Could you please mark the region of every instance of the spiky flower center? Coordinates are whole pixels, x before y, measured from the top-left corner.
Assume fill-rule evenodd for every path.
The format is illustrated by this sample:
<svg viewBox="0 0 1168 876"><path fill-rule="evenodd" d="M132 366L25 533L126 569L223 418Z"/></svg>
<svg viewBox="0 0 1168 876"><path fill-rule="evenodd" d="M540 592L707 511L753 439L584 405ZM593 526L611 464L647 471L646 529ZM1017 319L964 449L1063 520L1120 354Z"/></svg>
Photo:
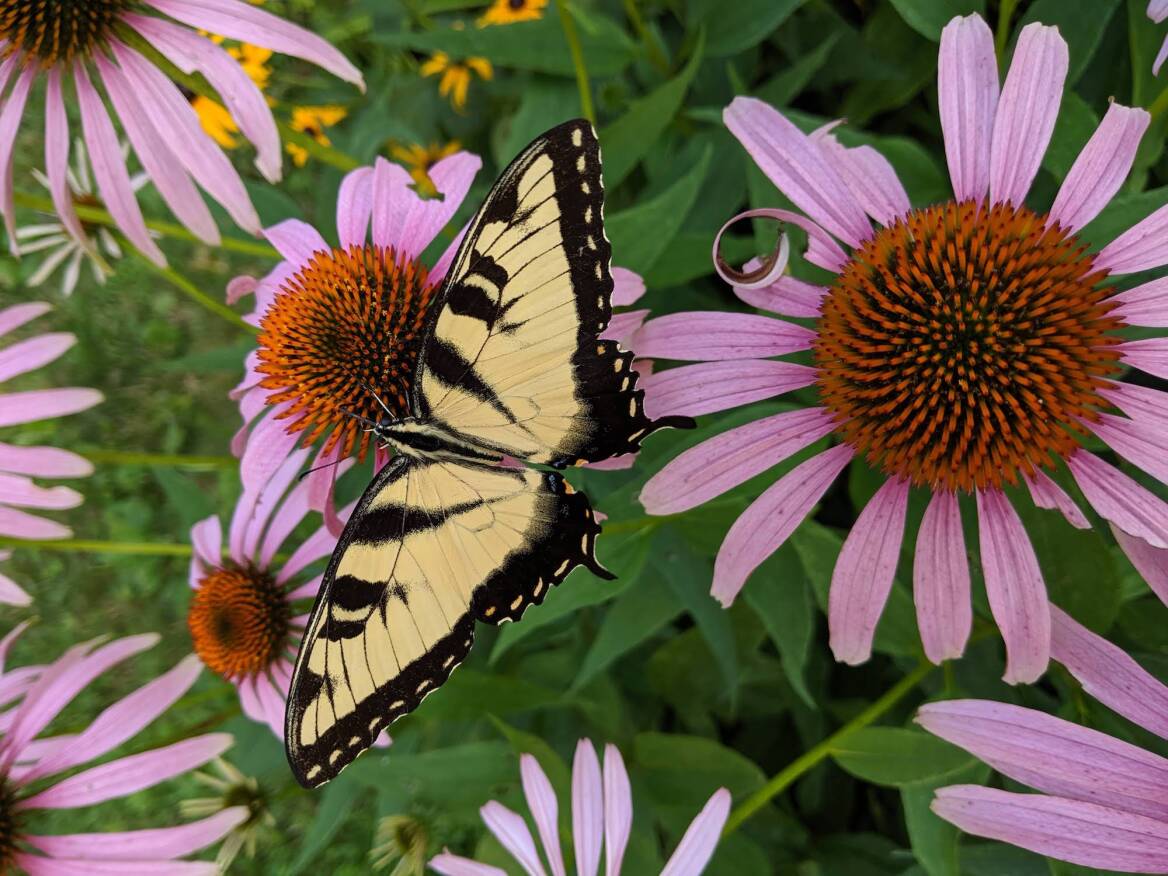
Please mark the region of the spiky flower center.
<svg viewBox="0 0 1168 876"><path fill-rule="evenodd" d="M8 42L6 54L20 50L38 56L45 65L68 64L78 57L87 57L109 37L121 15L134 5L134 0L0 0L0 37Z"/></svg>
<svg viewBox="0 0 1168 876"><path fill-rule="evenodd" d="M262 386L275 391L267 399L272 405L291 400L289 431L303 431L306 446L328 431L326 450L341 442L345 456L356 450L364 458L370 439L360 418L373 421L406 416L426 316L435 291L425 267L415 260L397 257L393 249L369 245L319 253L285 284L262 319L259 354ZM387 415L379 400L390 409Z"/></svg>
<svg viewBox="0 0 1168 876"><path fill-rule="evenodd" d="M836 416L840 436L890 476L902 477L921 487L965 491L1008 484L1073 452L1083 419L1091 420L1106 403L1097 392L1116 368L1119 320L1111 316L1103 277L1079 238L1026 208L1003 204L990 207L970 201L920 209L884 228L857 250L824 301L815 355L822 401Z"/></svg>
<svg viewBox="0 0 1168 876"><path fill-rule="evenodd" d="M15 787L4 777L0 777L0 875L15 871L15 857L20 849L20 840L23 831L21 813L17 800Z"/></svg>
<svg viewBox="0 0 1168 876"><path fill-rule="evenodd" d="M290 625L290 609L283 590L269 574L250 568L223 567L214 569L200 581L189 606L188 623L196 653L207 667L225 678L234 679L264 671L279 657L287 642Z"/></svg>

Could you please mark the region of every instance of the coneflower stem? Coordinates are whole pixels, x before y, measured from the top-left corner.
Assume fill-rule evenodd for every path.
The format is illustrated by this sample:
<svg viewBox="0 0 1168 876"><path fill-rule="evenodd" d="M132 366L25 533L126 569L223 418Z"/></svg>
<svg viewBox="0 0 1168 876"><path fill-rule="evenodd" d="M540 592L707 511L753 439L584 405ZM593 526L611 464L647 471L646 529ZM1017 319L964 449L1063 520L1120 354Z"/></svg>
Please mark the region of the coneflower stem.
<svg viewBox="0 0 1168 876"><path fill-rule="evenodd" d="M936 666L923 659L917 667L849 722L803 754L778 773L760 789L745 800L731 812L723 832L724 836L733 833L739 826L767 804L774 797L783 791L833 753L841 742L854 733L872 723L890 710L916 688L916 687Z"/></svg>
<svg viewBox="0 0 1168 876"><path fill-rule="evenodd" d="M138 257L142 263L155 273L164 278L197 303L239 328L251 333L258 333L258 329L243 320L235 311L204 293L190 280L173 269L157 265L131 245L126 243L127 248Z"/></svg>
<svg viewBox="0 0 1168 876"><path fill-rule="evenodd" d="M100 450L79 451L81 456L98 465L160 466L192 469L197 470L210 470L234 468L238 465L238 460L231 456L206 456L175 454L160 454L145 452L131 452Z"/></svg>
<svg viewBox="0 0 1168 876"><path fill-rule="evenodd" d="M57 540L27 540L0 536L0 548L44 550L52 552L109 554L122 555L189 557L193 551L190 544L65 539Z"/></svg>
<svg viewBox="0 0 1168 876"><path fill-rule="evenodd" d="M650 61L662 74L667 75L670 71L670 64L658 45L653 34L648 29L637 5L637 0L624 0L624 5L627 17L645 46Z"/></svg>
<svg viewBox="0 0 1168 876"><path fill-rule="evenodd" d="M595 127L597 123L592 98L590 83L576 26L565 0L556 0L556 4L575 70L582 112L585 118Z"/></svg>

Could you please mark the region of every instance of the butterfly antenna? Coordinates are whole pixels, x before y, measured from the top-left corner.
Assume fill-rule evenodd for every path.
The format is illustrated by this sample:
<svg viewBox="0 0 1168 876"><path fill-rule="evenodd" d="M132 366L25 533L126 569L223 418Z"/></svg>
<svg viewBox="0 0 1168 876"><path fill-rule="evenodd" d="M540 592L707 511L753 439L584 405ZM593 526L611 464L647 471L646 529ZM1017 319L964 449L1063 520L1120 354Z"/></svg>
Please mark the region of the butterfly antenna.
<svg viewBox="0 0 1168 876"><path fill-rule="evenodd" d="M344 414L351 417L369 428L365 431L375 431L379 428L380 424L346 408L340 406L339 410Z"/></svg>
<svg viewBox="0 0 1168 876"><path fill-rule="evenodd" d="M338 465L343 459L339 459L332 462L328 463L306 470L299 475L297 480L301 481L306 477L314 472L333 466Z"/></svg>
<svg viewBox="0 0 1168 876"><path fill-rule="evenodd" d="M361 379L360 384L373 398L376 402L391 419L396 419L396 415L382 399L371 385Z"/></svg>

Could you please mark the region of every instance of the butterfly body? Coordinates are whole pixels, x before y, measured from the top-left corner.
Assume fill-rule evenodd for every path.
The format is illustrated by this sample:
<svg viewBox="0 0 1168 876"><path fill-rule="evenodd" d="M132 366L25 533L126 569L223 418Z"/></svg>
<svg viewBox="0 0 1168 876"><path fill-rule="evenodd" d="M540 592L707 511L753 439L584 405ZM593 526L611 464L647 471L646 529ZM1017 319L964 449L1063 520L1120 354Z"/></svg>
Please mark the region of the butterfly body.
<svg viewBox="0 0 1168 876"><path fill-rule="evenodd" d="M370 745L391 721L412 710L447 678L472 646L475 621L496 624L519 618L579 565L611 579L593 553L600 526L586 497L554 470L636 451L645 436L664 426L689 426L687 418L647 419L630 353L601 336L611 316L610 248L604 233L599 147L590 124L575 120L553 129L532 143L504 172L471 223L438 297L419 354L409 417L373 425L375 436L397 452L362 495L332 556L307 626L291 685L284 733L289 762L300 783L311 788L328 781Z"/></svg>

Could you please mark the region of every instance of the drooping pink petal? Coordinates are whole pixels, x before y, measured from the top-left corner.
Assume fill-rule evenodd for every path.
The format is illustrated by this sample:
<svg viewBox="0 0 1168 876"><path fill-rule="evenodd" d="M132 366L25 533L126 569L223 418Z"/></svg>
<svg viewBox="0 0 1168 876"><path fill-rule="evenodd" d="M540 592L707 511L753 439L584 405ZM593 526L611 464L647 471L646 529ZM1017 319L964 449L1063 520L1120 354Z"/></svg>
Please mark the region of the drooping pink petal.
<svg viewBox="0 0 1168 876"><path fill-rule="evenodd" d="M97 390L85 388L57 388L0 394L0 426L16 425L64 416L84 411L103 401L104 397Z"/></svg>
<svg viewBox="0 0 1168 876"><path fill-rule="evenodd" d="M444 876L508 876L502 869L445 852L429 860L429 868Z"/></svg>
<svg viewBox="0 0 1168 876"><path fill-rule="evenodd" d="M669 462L647 482L640 495L640 501L650 514L659 515L679 513L699 505L752 478L830 433L833 427L832 416L823 408L804 408L782 413L729 430L691 448Z"/></svg>
<svg viewBox="0 0 1168 876"><path fill-rule="evenodd" d="M1122 649L1087 629L1056 607L1052 605L1052 657L1063 665L1079 682L1088 694L1134 723L1163 738L1168 739L1168 687L1144 669Z"/></svg>
<svg viewBox="0 0 1168 876"><path fill-rule="evenodd" d="M69 124L62 91L62 72L60 66L53 66L48 70L46 84L45 113L45 167L54 208L63 226L72 238L88 248L91 244L77 217L68 181L70 141Z"/></svg>
<svg viewBox="0 0 1168 876"><path fill-rule="evenodd" d="M339 186L337 208L337 231L341 247L346 249L350 247L363 245L367 236L373 208L373 167L360 167L346 174Z"/></svg>
<svg viewBox="0 0 1168 876"><path fill-rule="evenodd" d="M764 102L753 98L736 97L722 114L726 126L745 147L759 167L776 186L815 222L851 246L856 246L870 235L871 227L863 210L836 171L825 159L813 142L779 112Z"/></svg>
<svg viewBox="0 0 1168 876"><path fill-rule="evenodd" d="M88 459L72 452L53 447L17 446L0 442L0 471L46 478L67 478L84 477L93 473L94 467Z"/></svg>
<svg viewBox="0 0 1168 876"><path fill-rule="evenodd" d="M688 828L681 841L662 871L660 876L700 876L714 853L729 815L732 800L729 790L722 788L715 792Z"/></svg>
<svg viewBox="0 0 1168 876"><path fill-rule="evenodd" d="M1007 662L1004 680L1012 684L1033 682L1045 672L1049 659L1050 637L1050 615L1045 586L1033 548L1020 519L1004 494L995 488L976 492L979 528L981 562L989 604L1006 646Z"/></svg>
<svg viewBox="0 0 1168 876"><path fill-rule="evenodd" d="M38 74L37 64L28 64L21 71L0 109L0 211L3 215L10 249L14 254L19 255L18 240L15 231L15 214L13 184L14 143L24 111L30 89ZM13 68L5 66L5 73Z"/></svg>
<svg viewBox="0 0 1168 876"><path fill-rule="evenodd" d="M163 860L120 861L97 861L86 858L76 859L48 858L26 853L16 853L13 861L29 876L219 876L221 870L215 862Z"/></svg>
<svg viewBox="0 0 1168 876"><path fill-rule="evenodd" d="M605 876L620 876L621 866L631 831L633 816L633 806L630 782L623 760L616 746L609 744L605 746L603 766L604 813Z"/></svg>
<svg viewBox="0 0 1168 876"><path fill-rule="evenodd" d="M1036 23L1025 26L1019 35L1012 62L1003 87L995 116L990 159L990 192L992 202L1022 205L1039 168L1054 128L1069 64L1068 47L1056 27Z"/></svg>
<svg viewBox="0 0 1168 876"><path fill-rule="evenodd" d="M1036 506L1043 509L1059 511L1072 526L1079 529L1091 529L1091 524L1073 499L1052 479L1043 470L1039 469L1030 475L1023 474L1023 479Z"/></svg>
<svg viewBox="0 0 1168 876"><path fill-rule="evenodd" d="M323 574L315 577L298 586L287 593L287 601L292 602L301 599L314 598L319 589L323 579Z"/></svg>
<svg viewBox="0 0 1168 876"><path fill-rule="evenodd" d="M259 563L265 567L270 566L277 552L298 525L310 511L309 500L310 483L303 481L294 487L281 504L265 532L259 556ZM356 463L352 458L339 462L337 469L338 479Z"/></svg>
<svg viewBox="0 0 1168 876"><path fill-rule="evenodd" d="M1104 118L1076 160L1060 188L1048 217L1070 231L1077 231L1095 218L1117 192L1131 169L1139 143L1150 122L1150 114L1145 110L1125 107L1112 102Z"/></svg>
<svg viewBox="0 0 1168 876"><path fill-rule="evenodd" d="M603 832L604 799L600 764L592 744L588 739L580 739L574 756L572 782L572 819L577 876L595 876L599 865Z"/></svg>
<svg viewBox="0 0 1168 876"><path fill-rule="evenodd" d="M0 350L0 382L37 369L57 359L75 344L77 338L71 333L58 332L38 335L19 342Z"/></svg>
<svg viewBox="0 0 1168 876"><path fill-rule="evenodd" d="M228 282L225 292L225 299L227 304L234 305L245 296L254 294L258 285L258 280L254 277L247 275L241 275L235 277ZM247 370L250 376L250 369Z"/></svg>
<svg viewBox="0 0 1168 876"><path fill-rule="evenodd" d="M1168 606L1168 549L1154 547L1142 539L1131 536L1111 523L1111 530L1124 553L1152 590Z"/></svg>
<svg viewBox="0 0 1168 876"><path fill-rule="evenodd" d="M854 449L842 443L803 462L765 491L733 524L721 546L716 559L711 594L726 607L732 602L752 572L784 542L807 515L854 456Z"/></svg>
<svg viewBox="0 0 1168 876"><path fill-rule="evenodd" d="M1098 514L1129 534L1142 539L1157 547L1168 548L1168 504L1113 466L1084 450L1079 449L1067 459L1067 463L1080 489L1092 507Z"/></svg>
<svg viewBox="0 0 1168 876"><path fill-rule="evenodd" d="M232 525L231 552L253 562L258 553L260 539L265 531L272 516L281 505L281 501L289 489L301 473L310 453L310 449L302 448L292 453L263 488L258 497L248 519L242 521L244 525L237 543L236 539L237 519L233 517Z"/></svg>
<svg viewBox="0 0 1168 876"><path fill-rule="evenodd" d="M905 215L911 207L907 194L896 173L886 158L870 146L846 148L829 134L816 139L825 157L837 171L858 203L869 216L881 225L889 225L898 217Z"/></svg>
<svg viewBox="0 0 1168 876"><path fill-rule="evenodd" d="M0 536L33 540L47 540L67 538L72 535L72 530L59 523L14 509L0 506Z"/></svg>
<svg viewBox="0 0 1168 876"><path fill-rule="evenodd" d="M1168 264L1168 204L1154 212L1120 235L1102 249L1095 258L1095 268L1114 274L1134 273Z"/></svg>
<svg viewBox="0 0 1168 876"><path fill-rule="evenodd" d="M870 657L875 630L893 583L903 538L908 495L908 480L888 479L878 490L857 518L842 547L833 572L829 594L828 618L831 650L838 661L854 665L865 662Z"/></svg>
<svg viewBox="0 0 1168 876"><path fill-rule="evenodd" d="M193 28L270 49L275 52L308 61L357 86L363 91L365 86L361 72L343 56L335 47L319 36L242 0L146 0L147 4Z"/></svg>
<svg viewBox="0 0 1168 876"><path fill-rule="evenodd" d="M6 307L0 311L0 337L52 310L52 305L44 302L29 302Z"/></svg>
<svg viewBox="0 0 1168 876"><path fill-rule="evenodd" d="M932 805L934 813L968 833L1001 841L1047 856L1090 867L1126 872L1163 873L1168 855L1168 823L1090 803L1035 794L1020 794L972 785L957 785L939 789Z"/></svg>
<svg viewBox="0 0 1168 876"><path fill-rule="evenodd" d="M913 574L915 603L919 629L926 656L934 663L959 658L963 653L971 631L972 615L968 561L958 501L954 493L939 491L934 493L922 519L915 547Z"/></svg>
<svg viewBox="0 0 1168 876"><path fill-rule="evenodd" d="M481 816L488 829L492 832L502 845L522 867L529 876L545 876L534 841L522 816L495 801L490 801L480 809Z"/></svg>
<svg viewBox="0 0 1168 876"><path fill-rule="evenodd" d="M566 872L559 838L558 815L558 802L549 780L536 759L531 754L522 754L520 761L522 782L529 809L535 822L553 876L565 876Z"/></svg>
<svg viewBox="0 0 1168 876"><path fill-rule="evenodd" d="M940 116L950 177L957 201L978 200L984 197L989 187L991 143L1000 87L992 32L978 14L955 18L942 30L938 64L938 88Z"/></svg>
<svg viewBox="0 0 1168 876"><path fill-rule="evenodd" d="M810 349L817 335L810 329L767 316L716 311L695 311L668 315L649 320L633 339L633 346L639 357L699 361L737 360L767 358Z"/></svg>
<svg viewBox="0 0 1168 876"><path fill-rule="evenodd" d="M630 306L640 299L645 292L645 283L642 277L635 272L625 268L613 266L611 270L614 286L611 296L611 303L613 307L624 306Z"/></svg>
<svg viewBox="0 0 1168 876"><path fill-rule="evenodd" d="M1117 348L1121 354L1123 361L1148 373L1164 379L1168 379L1168 339L1160 337L1137 340L1123 341Z"/></svg>
<svg viewBox="0 0 1168 876"><path fill-rule="evenodd" d="M314 254L321 252L330 252L331 248L317 230L309 224L297 219L287 219L263 230L263 236L275 247L282 257L293 264L304 265L311 261Z"/></svg>
<svg viewBox="0 0 1168 876"><path fill-rule="evenodd" d="M816 318L820 315L823 299L828 292L827 287L814 285L785 275L772 285L758 289L734 286L735 293L740 299L754 307L785 316L807 318ZM744 266L747 271L757 268L759 263L757 259Z"/></svg>
<svg viewBox="0 0 1168 876"><path fill-rule="evenodd" d="M22 802L22 808L76 808L122 797L153 786L204 764L226 751L234 743L230 734L218 733L189 738L173 744L141 753L120 758L71 776Z"/></svg>
<svg viewBox="0 0 1168 876"><path fill-rule="evenodd" d="M86 143L95 181L106 207L114 218L119 228L134 245L155 264L165 267L166 259L147 229L126 166L117 134L101 99L91 82L84 65L79 62L74 65L74 80Z"/></svg>
<svg viewBox="0 0 1168 876"><path fill-rule="evenodd" d="M218 841L249 818L248 809L242 805L225 809L201 820L171 827L120 832L77 834L47 836L25 835L24 839L35 848L51 857L120 861L178 858L193 853Z"/></svg>
<svg viewBox="0 0 1168 876"><path fill-rule="evenodd" d="M1112 296L1109 300L1113 307L1111 314L1130 325L1161 328L1168 327L1168 277L1160 277Z"/></svg>
<svg viewBox="0 0 1168 876"><path fill-rule="evenodd" d="M308 503L310 508L323 514L326 530L338 539L343 530L345 518L337 512L335 504L335 484L339 474L337 466L342 450L339 442L330 451L322 447L313 461L306 479L309 488Z"/></svg>
<svg viewBox="0 0 1168 876"><path fill-rule="evenodd" d="M277 575L277 583L284 584L310 564L331 554L336 545L337 537L327 526L322 526L302 543L285 562ZM340 520L346 519L356 505L354 501L337 515Z"/></svg>
<svg viewBox="0 0 1168 876"><path fill-rule="evenodd" d="M300 435L287 432L287 419L280 419L280 415L289 410L292 402L283 402L271 408L266 416L258 422L250 434L240 462L241 481L245 491L252 491L257 494L272 476L296 445Z"/></svg>
<svg viewBox="0 0 1168 876"><path fill-rule="evenodd" d="M694 417L775 397L813 384L817 378L817 372L811 367L783 361L769 360L747 360L743 361L702 362L653 373L641 382L645 395L645 413L653 419L676 414Z"/></svg>

